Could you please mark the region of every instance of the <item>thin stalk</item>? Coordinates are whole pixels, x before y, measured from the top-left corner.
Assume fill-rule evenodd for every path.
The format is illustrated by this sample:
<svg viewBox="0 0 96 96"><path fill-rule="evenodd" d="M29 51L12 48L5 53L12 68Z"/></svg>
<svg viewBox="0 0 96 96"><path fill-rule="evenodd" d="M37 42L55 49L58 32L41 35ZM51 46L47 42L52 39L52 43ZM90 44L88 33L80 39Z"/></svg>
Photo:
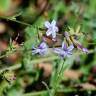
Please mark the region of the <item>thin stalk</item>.
<svg viewBox="0 0 96 96"><path fill-rule="evenodd" d="M47 82L42 81L42 82L46 88L48 93L48 96L51 96L49 87L48 86L46 83Z"/></svg>
<svg viewBox="0 0 96 96"><path fill-rule="evenodd" d="M0 16L1 19L4 19L12 21L26 26L33 26L31 24L21 21L14 19L11 18L6 16Z"/></svg>
<svg viewBox="0 0 96 96"><path fill-rule="evenodd" d="M59 59L59 56L53 55L54 56L44 57L44 58L39 58L39 59L37 59L30 61L30 64L36 64L37 63L37 64L42 62L46 62L46 61L53 61L53 60L56 60ZM17 69L21 68L22 65L21 63L0 70L0 73L2 73L4 70L8 69L8 70L17 70ZM77 55L81 55L85 53L81 53L79 52L79 53L78 52L73 54L74 55L77 56ZM90 50L88 54L90 54L96 52L96 51L93 50ZM0 57L3 57L3 58L6 57L6 55L2 55L2 56L0 56ZM9 56L7 55L7 56Z"/></svg>
<svg viewBox="0 0 96 96"><path fill-rule="evenodd" d="M37 92L39 91L28 93L23 94L22 96L45 96L43 95L48 93L47 92L46 90L42 91ZM56 93L64 93L77 92L77 90L74 88L65 89L67 88L63 89L57 89ZM83 89L78 91L80 91L80 92L85 91L96 91L96 89L91 89L89 90ZM50 89L51 92L53 89Z"/></svg>
<svg viewBox="0 0 96 96"><path fill-rule="evenodd" d="M38 92L26 93L21 96L39 96L37 95L42 96L44 96L42 95L47 94L47 91L40 91Z"/></svg>
<svg viewBox="0 0 96 96"><path fill-rule="evenodd" d="M62 64L62 61L60 66L59 64L57 65L59 65L57 70L55 71L57 71L56 74L57 72L56 76L55 85L53 86L53 90L51 94L53 96L55 96L58 86L58 85L60 82L62 75L64 72L64 66L65 68L64 64L64 60ZM62 60L60 59L61 62Z"/></svg>
<svg viewBox="0 0 96 96"><path fill-rule="evenodd" d="M37 62L37 64L41 62L51 61L54 60L58 59L58 56L52 56L54 57L41 58L30 61L30 64L36 64ZM4 70L8 69L9 70L15 70L21 68L22 64L20 63L15 65L14 65L7 68L5 68L1 70L0 71L1 74Z"/></svg>

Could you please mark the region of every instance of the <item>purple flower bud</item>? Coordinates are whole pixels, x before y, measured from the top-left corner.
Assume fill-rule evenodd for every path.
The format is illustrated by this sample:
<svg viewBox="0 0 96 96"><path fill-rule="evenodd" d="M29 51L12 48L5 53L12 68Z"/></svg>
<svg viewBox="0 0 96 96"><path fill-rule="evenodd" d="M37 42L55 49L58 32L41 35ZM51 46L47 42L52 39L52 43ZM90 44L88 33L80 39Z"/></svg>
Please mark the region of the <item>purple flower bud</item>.
<svg viewBox="0 0 96 96"><path fill-rule="evenodd" d="M44 25L45 25L45 26L48 30L47 29L46 35L49 36L51 35L53 40L55 37L56 39L56 32L58 32L59 31L57 26L56 25L56 21L54 19L51 23L48 21L46 21Z"/></svg>
<svg viewBox="0 0 96 96"><path fill-rule="evenodd" d="M46 54L48 47L46 43L44 42L42 42L37 48L33 47L32 49L32 53L33 55L38 54L42 55Z"/></svg>
<svg viewBox="0 0 96 96"><path fill-rule="evenodd" d="M67 46L63 41L62 46L62 48L54 48L54 52L59 55L61 56L59 57L65 58L66 57L70 57L71 54L72 56L72 51L74 47L75 46L71 45L68 47Z"/></svg>
<svg viewBox="0 0 96 96"><path fill-rule="evenodd" d="M82 50L84 53L88 53L89 52L87 48L82 48Z"/></svg>
<svg viewBox="0 0 96 96"><path fill-rule="evenodd" d="M89 52L88 49L83 47L83 46L79 44L78 43L77 48L81 50L85 53L88 53Z"/></svg>

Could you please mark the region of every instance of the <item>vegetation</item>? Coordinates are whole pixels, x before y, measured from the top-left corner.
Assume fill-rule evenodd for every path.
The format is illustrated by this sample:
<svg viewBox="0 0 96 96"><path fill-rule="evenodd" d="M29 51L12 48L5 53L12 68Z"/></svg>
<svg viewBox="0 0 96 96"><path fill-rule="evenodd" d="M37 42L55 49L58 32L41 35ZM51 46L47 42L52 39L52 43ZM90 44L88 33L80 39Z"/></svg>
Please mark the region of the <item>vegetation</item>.
<svg viewBox="0 0 96 96"><path fill-rule="evenodd" d="M40 0L0 0L0 96L95 96L96 92L96 46L95 48L96 42L96 0Z"/></svg>

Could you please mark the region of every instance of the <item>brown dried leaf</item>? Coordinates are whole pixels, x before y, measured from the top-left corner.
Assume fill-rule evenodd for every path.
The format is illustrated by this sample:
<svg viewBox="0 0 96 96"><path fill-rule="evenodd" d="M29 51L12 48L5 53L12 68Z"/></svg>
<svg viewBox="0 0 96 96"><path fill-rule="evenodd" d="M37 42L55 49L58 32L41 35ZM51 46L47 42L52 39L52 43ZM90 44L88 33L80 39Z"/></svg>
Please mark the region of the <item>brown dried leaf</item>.
<svg viewBox="0 0 96 96"><path fill-rule="evenodd" d="M2 41L0 41L0 51L5 51L7 48L8 44L6 42Z"/></svg>
<svg viewBox="0 0 96 96"><path fill-rule="evenodd" d="M69 79L79 79L81 75L82 75L80 71L76 70L66 70L64 73L64 77L65 77Z"/></svg>
<svg viewBox="0 0 96 96"><path fill-rule="evenodd" d="M2 22L0 22L0 34L4 33L6 30L6 24Z"/></svg>
<svg viewBox="0 0 96 96"><path fill-rule="evenodd" d="M36 4L39 12L41 12L43 9L44 11L47 4L47 0L37 0Z"/></svg>
<svg viewBox="0 0 96 96"><path fill-rule="evenodd" d="M44 74L42 74L46 77L50 76L50 75L52 71L52 65L49 63L40 63L39 65L38 63L38 68L41 69L45 70L44 71Z"/></svg>
<svg viewBox="0 0 96 96"><path fill-rule="evenodd" d="M89 83L84 83L80 85L83 87L81 88L89 90L89 89L93 90L91 89L96 89L96 87L93 85Z"/></svg>

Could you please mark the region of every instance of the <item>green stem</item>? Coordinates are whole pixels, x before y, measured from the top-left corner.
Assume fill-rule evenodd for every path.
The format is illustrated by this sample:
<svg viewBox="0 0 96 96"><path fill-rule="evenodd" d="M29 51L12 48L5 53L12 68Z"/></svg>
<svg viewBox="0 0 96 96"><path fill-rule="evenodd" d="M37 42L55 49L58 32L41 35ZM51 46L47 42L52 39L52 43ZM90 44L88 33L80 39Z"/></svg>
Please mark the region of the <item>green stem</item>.
<svg viewBox="0 0 96 96"><path fill-rule="evenodd" d="M33 26L31 24L24 22L14 19L11 18L6 16L0 16L1 19L4 19L12 21L26 26Z"/></svg>
<svg viewBox="0 0 96 96"><path fill-rule="evenodd" d="M47 91L39 91L41 92L37 92L27 93L21 96L47 96L43 94L47 94Z"/></svg>
<svg viewBox="0 0 96 96"><path fill-rule="evenodd" d="M10 55L17 51L24 51L24 48L19 48L21 49L15 49L11 51L6 53L6 54L0 56L0 60L1 59ZM75 55L81 55L85 53L79 52L80 53L77 52L76 51ZM87 53L90 54L94 52L96 52L95 50L91 50ZM32 50L30 49L26 50L28 51Z"/></svg>
<svg viewBox="0 0 96 96"><path fill-rule="evenodd" d="M48 96L51 96L49 87L48 86L43 80L42 82L45 86L48 92Z"/></svg>
<svg viewBox="0 0 96 96"><path fill-rule="evenodd" d="M46 96L45 93L46 95L48 91L44 90L45 91L38 91L40 92L35 91L37 92L26 93L21 96ZM57 89L56 93L64 93L77 92L77 90L74 88L66 88L68 89L64 88L66 89ZM78 91L80 91L80 92L85 91L96 91L96 89L91 89L89 90L83 89ZM52 91L52 89L49 90Z"/></svg>
<svg viewBox="0 0 96 96"><path fill-rule="evenodd" d="M34 62L34 64L42 62L51 61L59 59L59 57L54 55L52 56L50 56L45 58L41 58L30 61L30 64L33 64ZM19 64L14 65L7 68L1 69L0 72L1 74L4 70L8 69L9 70L15 70L21 68L22 64L19 63ZM72 55L77 55L75 56L80 55L85 54L83 53L75 53ZM92 50L87 54L90 54L96 51ZM0 55L0 60L2 56L2 58L6 57L6 55L2 55L1 57ZM8 53L7 56L9 55Z"/></svg>
<svg viewBox="0 0 96 96"><path fill-rule="evenodd" d="M60 71L58 73L58 78L57 78L58 80L61 74L64 69L64 60L62 64L60 67Z"/></svg>
<svg viewBox="0 0 96 96"><path fill-rule="evenodd" d="M50 57L52 56L45 58L41 58L30 61L30 64L34 64L42 62L50 61L55 60L59 58L60 57L56 56ZM18 69L22 67L22 64L19 63L19 64L14 65L7 68L5 68L1 70L0 71L1 74L4 70L8 69L9 70L14 70Z"/></svg>
<svg viewBox="0 0 96 96"><path fill-rule="evenodd" d="M56 75L55 85L53 87L52 96L55 96L56 90L57 92L58 85L60 82L62 78L61 78L64 72L64 66L65 68L64 64L64 60L62 63L61 61L61 66L59 61L57 71L55 77ZM62 61L62 59L59 60Z"/></svg>

